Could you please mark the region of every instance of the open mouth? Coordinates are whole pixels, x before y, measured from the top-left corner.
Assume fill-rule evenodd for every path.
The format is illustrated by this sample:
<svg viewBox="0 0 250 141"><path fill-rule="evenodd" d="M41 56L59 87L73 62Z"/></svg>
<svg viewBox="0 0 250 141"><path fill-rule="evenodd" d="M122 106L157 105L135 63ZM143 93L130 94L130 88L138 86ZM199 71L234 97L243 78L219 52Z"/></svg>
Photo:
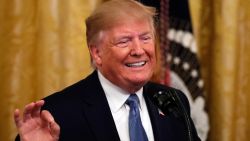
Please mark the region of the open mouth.
<svg viewBox="0 0 250 141"><path fill-rule="evenodd" d="M127 63L126 66L129 67L140 67L145 65L146 63L146 61L140 61L142 62L131 63Z"/></svg>

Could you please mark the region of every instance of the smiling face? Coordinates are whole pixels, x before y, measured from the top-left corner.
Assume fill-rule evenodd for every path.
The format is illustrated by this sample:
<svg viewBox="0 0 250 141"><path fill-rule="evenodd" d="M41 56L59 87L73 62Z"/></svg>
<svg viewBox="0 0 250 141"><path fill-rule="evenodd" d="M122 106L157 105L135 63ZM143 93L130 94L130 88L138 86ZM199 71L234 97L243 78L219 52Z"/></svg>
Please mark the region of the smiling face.
<svg viewBox="0 0 250 141"><path fill-rule="evenodd" d="M97 68L104 76L106 78L114 84L131 93L132 93L140 89L145 83L149 81L153 73L153 69L156 63L155 50L155 42L154 35L152 27L147 20L141 20L143 21L124 22L113 27L108 30L103 31L101 35L101 41L96 45L90 46L90 51L93 59Z"/></svg>

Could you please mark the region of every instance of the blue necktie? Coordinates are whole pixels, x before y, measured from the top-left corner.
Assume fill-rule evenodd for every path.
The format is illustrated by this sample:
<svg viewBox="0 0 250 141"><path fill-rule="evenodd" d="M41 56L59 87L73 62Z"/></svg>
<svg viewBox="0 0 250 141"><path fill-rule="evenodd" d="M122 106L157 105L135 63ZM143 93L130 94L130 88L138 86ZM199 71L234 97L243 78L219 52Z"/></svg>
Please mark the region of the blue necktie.
<svg viewBox="0 0 250 141"><path fill-rule="evenodd" d="M141 119L140 117L140 113L138 105L139 104L139 100L136 94L131 94L128 99L127 98L126 104L129 105L130 109L129 116L129 131L130 141L148 141L148 139L144 129L142 125Z"/></svg>

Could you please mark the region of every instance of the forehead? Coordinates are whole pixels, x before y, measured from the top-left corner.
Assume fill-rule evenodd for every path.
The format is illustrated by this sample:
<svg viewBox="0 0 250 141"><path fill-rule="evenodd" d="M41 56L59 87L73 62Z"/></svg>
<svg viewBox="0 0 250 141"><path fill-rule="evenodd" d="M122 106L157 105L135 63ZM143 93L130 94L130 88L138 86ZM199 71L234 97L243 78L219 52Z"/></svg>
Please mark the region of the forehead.
<svg viewBox="0 0 250 141"><path fill-rule="evenodd" d="M138 35L148 33L153 33L153 31L152 27L148 21L147 20L143 20L143 21L126 22L123 22L119 23L112 27L106 30L106 33L110 34L114 36L125 35L129 34L132 35Z"/></svg>

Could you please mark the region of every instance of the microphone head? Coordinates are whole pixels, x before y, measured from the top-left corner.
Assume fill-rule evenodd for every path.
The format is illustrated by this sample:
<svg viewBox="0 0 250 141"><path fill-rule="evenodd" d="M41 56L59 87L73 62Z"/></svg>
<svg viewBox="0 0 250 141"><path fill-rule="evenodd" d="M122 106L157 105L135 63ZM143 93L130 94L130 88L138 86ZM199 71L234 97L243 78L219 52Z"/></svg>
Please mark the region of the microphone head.
<svg viewBox="0 0 250 141"><path fill-rule="evenodd" d="M145 90L148 95L151 99L158 107L163 113L167 115L172 114L176 117L181 117L182 114L180 112L178 106L177 101L174 95L174 89L166 86L150 82L149 85L148 83L146 88L145 86Z"/></svg>

